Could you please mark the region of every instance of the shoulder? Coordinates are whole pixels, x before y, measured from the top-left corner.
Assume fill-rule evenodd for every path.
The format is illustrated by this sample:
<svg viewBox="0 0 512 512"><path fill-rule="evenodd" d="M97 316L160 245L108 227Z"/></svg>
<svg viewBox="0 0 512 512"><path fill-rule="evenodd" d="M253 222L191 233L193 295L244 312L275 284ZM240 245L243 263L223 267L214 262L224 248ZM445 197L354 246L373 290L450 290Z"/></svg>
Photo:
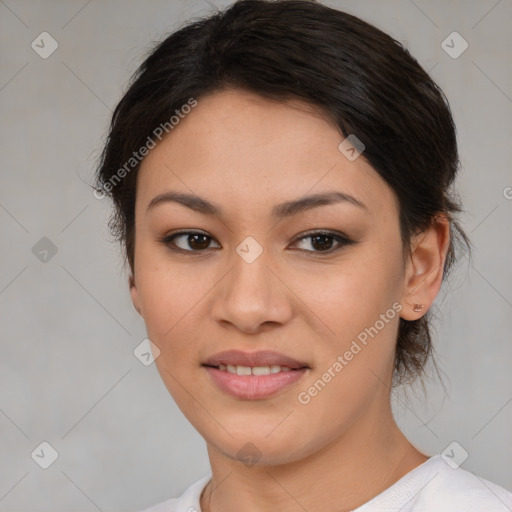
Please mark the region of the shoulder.
<svg viewBox="0 0 512 512"><path fill-rule="evenodd" d="M439 454L429 458L426 462L415 468L386 490L365 504L358 508L353 512L461 512L512 512L512 493L492 482L459 467L453 468Z"/></svg>
<svg viewBox="0 0 512 512"><path fill-rule="evenodd" d="M413 512L447 511L454 512L478 512L482 511L491 512L506 512L512 510L512 493L496 484L462 468L452 468L439 454L430 459L431 464L426 479L424 488L420 491L414 501Z"/></svg>
<svg viewBox="0 0 512 512"><path fill-rule="evenodd" d="M207 475L196 481L187 488L180 497L169 499L138 512L200 512L200 496L203 490L211 478L211 475Z"/></svg>

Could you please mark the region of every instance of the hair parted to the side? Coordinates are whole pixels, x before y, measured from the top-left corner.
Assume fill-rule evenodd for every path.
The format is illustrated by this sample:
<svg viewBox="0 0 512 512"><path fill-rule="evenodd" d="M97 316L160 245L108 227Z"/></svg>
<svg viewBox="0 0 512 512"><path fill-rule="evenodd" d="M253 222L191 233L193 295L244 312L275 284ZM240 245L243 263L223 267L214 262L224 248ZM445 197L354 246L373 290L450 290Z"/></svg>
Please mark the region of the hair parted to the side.
<svg viewBox="0 0 512 512"><path fill-rule="evenodd" d="M469 249L469 241L454 217L461 209L452 192L452 187L459 165L455 128L448 103L442 91L402 45L380 30L356 17L309 0L239 0L225 10L192 22L170 35L155 48L135 73L128 89L114 111L108 136L96 175L96 186L112 198L115 209L109 225L115 238L122 244L130 270L134 272L135 218L134 212L138 164L112 186L112 180L140 147L144 146L153 132L193 98L197 101L208 93L228 87L243 88L266 98L276 100L299 99L322 109L326 116L334 121L345 136L353 134L365 145L364 157L395 192L400 206L400 226L405 253L409 247L411 236L429 226L438 214L444 214L450 222L451 241L444 269L446 276L455 259L455 245L460 242ZM417 321L400 320L395 359L394 384L409 382L422 373L432 351L428 312Z"/></svg>

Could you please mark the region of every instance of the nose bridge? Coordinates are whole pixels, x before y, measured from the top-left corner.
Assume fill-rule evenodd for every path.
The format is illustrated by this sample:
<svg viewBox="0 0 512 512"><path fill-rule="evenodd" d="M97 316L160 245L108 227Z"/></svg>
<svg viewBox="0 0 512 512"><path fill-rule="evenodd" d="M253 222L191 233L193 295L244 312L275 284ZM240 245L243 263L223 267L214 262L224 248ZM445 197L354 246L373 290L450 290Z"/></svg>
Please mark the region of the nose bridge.
<svg viewBox="0 0 512 512"><path fill-rule="evenodd" d="M237 304L246 308L261 308L261 303L269 304L272 299L274 284L272 281L272 274L267 266L272 266L269 249L265 249L252 237L246 237L237 247L232 259L233 267L231 274L229 285L229 294L232 298L237 299Z"/></svg>
<svg viewBox="0 0 512 512"><path fill-rule="evenodd" d="M260 325L266 322L284 322L290 313L290 306L287 300L285 291L270 269L274 267L270 249L265 249L253 237L247 237L237 247L231 259L231 270L226 277L223 286L223 291L215 299L214 312L217 321L227 321L248 332L257 330Z"/></svg>

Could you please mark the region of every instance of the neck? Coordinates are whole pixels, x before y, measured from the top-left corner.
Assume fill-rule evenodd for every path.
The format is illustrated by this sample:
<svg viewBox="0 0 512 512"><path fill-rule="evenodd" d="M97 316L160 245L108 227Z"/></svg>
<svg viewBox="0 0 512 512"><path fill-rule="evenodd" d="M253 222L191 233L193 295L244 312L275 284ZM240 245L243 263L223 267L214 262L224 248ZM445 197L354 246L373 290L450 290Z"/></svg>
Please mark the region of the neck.
<svg viewBox="0 0 512 512"><path fill-rule="evenodd" d="M407 473L428 459L409 442L399 429L390 412L385 421L381 418L365 418L355 424L345 433L306 458L285 464L248 466L227 456L208 443L208 452L212 469L212 478L201 498L201 512L216 512L224 510L243 510L247 512L276 509L285 512L318 512L326 510L349 511L362 505L389 487Z"/></svg>

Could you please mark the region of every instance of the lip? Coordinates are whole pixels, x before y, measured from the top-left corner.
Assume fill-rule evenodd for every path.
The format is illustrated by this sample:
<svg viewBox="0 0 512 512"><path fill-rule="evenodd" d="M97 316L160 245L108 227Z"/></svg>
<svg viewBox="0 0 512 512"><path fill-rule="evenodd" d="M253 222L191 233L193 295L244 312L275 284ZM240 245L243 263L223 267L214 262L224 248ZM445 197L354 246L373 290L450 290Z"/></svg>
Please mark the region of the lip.
<svg viewBox="0 0 512 512"><path fill-rule="evenodd" d="M206 360L202 365L209 374L215 385L222 391L237 398L254 400L267 398L274 395L297 382L311 369L307 363L302 362L278 352L270 350L262 350L254 352L245 352L237 350L228 350L217 353ZM237 375L217 368L220 364L225 365L254 367L278 365L291 370L267 375Z"/></svg>
<svg viewBox="0 0 512 512"><path fill-rule="evenodd" d="M298 369L267 375L238 375L210 366L203 366L209 374L213 381L220 390L236 398L252 400L268 398L289 387L300 380L311 369L307 368Z"/></svg>
<svg viewBox="0 0 512 512"><path fill-rule="evenodd" d="M203 362L203 366L214 367L218 367L220 364L238 366L250 366L248 367L278 365L283 367L287 367L291 369L296 369L309 368L308 364L297 360L275 351L268 350L253 352L245 352L237 350L227 350L213 355Z"/></svg>

